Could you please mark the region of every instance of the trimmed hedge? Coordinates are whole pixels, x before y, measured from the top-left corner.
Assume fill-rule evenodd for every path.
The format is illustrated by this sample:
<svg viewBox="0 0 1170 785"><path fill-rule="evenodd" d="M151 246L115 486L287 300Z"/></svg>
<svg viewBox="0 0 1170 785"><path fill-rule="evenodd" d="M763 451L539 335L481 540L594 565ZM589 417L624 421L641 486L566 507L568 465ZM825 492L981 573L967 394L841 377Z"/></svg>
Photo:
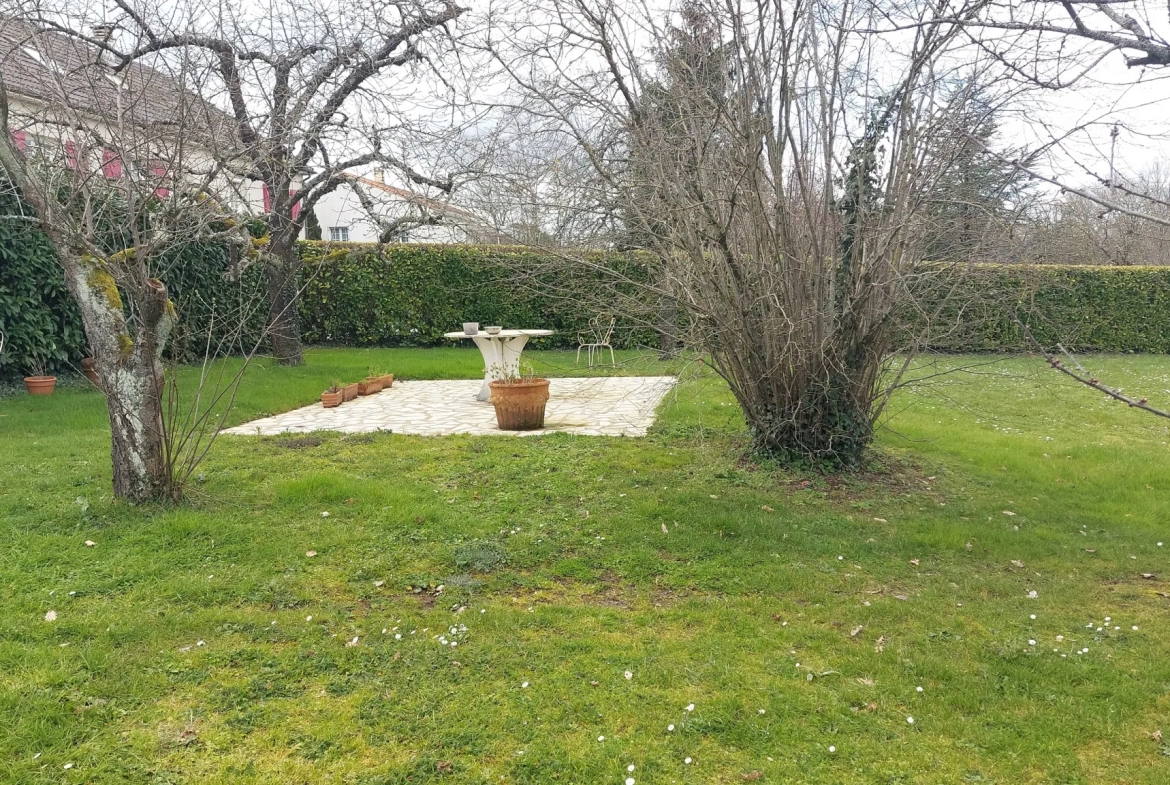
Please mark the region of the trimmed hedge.
<svg viewBox="0 0 1170 785"><path fill-rule="evenodd" d="M302 242L300 247L305 266L302 272L303 293L299 305L305 342L358 346L422 346L451 345L442 334L459 330L462 322L555 330L554 335L541 341L543 346L576 347L578 331L585 330L593 314L584 312L573 300L533 294L533 285L519 285L508 276L511 270L536 268L543 259L536 251L500 246L434 245L396 245L379 249L376 245ZM657 340L651 331L618 328L614 336L615 345L647 344ZM638 265L623 255L597 256L615 264L629 264L628 274L639 275Z"/></svg>
<svg viewBox="0 0 1170 785"><path fill-rule="evenodd" d="M5 333L5 344L0 356L0 378L17 378L25 375L40 361L51 371L83 355L86 340L78 311L67 288L51 242L31 221L13 217L23 215L23 204L10 193L0 193L0 215L6 216L0 223L0 332Z"/></svg>
<svg viewBox="0 0 1170 785"><path fill-rule="evenodd" d="M7 338L0 359L0 379L19 379L41 361L50 373L65 371L88 354L88 344L77 306L65 285L64 276L49 239L30 222L9 217L0 220L0 329ZM211 344L231 353L251 348L264 327L268 311L259 269L248 270L238 281L228 278L229 255L224 247L205 243L192 245L157 261L155 275L165 282L181 319L166 352L173 359L186 363L203 358L210 333ZM21 204L12 195L0 195L0 216L20 215ZM237 341L231 341L242 312L247 325Z"/></svg>
<svg viewBox="0 0 1170 785"><path fill-rule="evenodd" d="M518 261L537 268L542 258L536 251L495 246L403 245L380 248L372 245L305 242L300 245L305 263L300 306L305 342L360 346L428 346L449 344L441 334L458 329L463 321L554 329L557 334L543 345L572 347L591 316L570 299L535 295L536 286L518 286L508 275ZM939 322L959 327L931 344L934 349L957 352L1008 351L1027 348L1013 314L1027 322L1040 342L1082 351L1170 353L1170 267L1096 267L975 265L964 269L959 292L943 310ZM33 356L43 356L51 371L79 361L87 345L80 320L47 239L23 220L0 220L0 328L9 338L0 360L0 377L19 378L31 365ZM167 283L181 318L170 353L175 360L188 361L201 358L209 327L216 346L242 311L247 313L247 327L233 349L249 348L261 333L266 315L260 271L252 267L236 280L228 276L229 260L224 249L203 244L159 264L158 276ZM656 336L648 330L619 330L614 341L620 345L654 345ZM611 263L628 265L628 274L639 275L638 261L616 255L600 257ZM19 205L0 201L4 215L18 215Z"/></svg>
<svg viewBox="0 0 1170 785"><path fill-rule="evenodd" d="M975 265L969 268L961 290L970 294L954 297L955 305L944 309L945 316L968 325L951 339L933 346L955 352L982 352L1009 351L1029 348L1015 317L1027 324L1035 338L1048 348L1060 344L1076 351L1170 353L1170 266L1119 267L1033 265ZM955 314L960 303L965 306L962 316Z"/></svg>

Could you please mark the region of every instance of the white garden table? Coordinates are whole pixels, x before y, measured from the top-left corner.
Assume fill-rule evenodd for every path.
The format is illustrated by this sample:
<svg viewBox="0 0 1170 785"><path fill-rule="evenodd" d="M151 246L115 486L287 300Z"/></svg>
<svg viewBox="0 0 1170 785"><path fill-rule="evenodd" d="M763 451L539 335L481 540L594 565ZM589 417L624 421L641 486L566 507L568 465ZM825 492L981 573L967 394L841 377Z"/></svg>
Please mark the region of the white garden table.
<svg viewBox="0 0 1170 785"><path fill-rule="evenodd" d="M490 401L490 381L497 380L509 375L514 376L519 375L519 360L524 347L529 338L553 335L553 330L541 329L529 329L527 330L502 330L493 336L482 330L476 334L469 335L461 331L445 333L444 337L452 340L463 339L472 339L480 350L485 362L485 379L476 399L480 401Z"/></svg>

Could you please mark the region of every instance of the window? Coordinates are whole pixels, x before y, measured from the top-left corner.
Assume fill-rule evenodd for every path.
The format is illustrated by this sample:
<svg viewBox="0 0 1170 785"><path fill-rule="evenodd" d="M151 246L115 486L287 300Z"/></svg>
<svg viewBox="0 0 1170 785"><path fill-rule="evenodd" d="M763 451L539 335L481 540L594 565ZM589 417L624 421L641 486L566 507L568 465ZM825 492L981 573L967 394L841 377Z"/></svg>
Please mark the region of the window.
<svg viewBox="0 0 1170 785"><path fill-rule="evenodd" d="M336 242L345 242L349 241L349 226L340 226L338 227L329 227L330 236L330 240Z"/></svg>

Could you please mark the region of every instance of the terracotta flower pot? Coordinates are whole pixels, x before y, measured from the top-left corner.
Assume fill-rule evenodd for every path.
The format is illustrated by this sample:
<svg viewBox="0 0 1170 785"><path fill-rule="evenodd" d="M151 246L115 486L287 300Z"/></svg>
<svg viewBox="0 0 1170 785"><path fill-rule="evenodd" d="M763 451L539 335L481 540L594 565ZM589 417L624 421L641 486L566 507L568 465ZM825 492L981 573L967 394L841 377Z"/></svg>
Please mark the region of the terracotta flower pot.
<svg viewBox="0 0 1170 785"><path fill-rule="evenodd" d="M343 393L343 401L347 402L356 399L359 394L359 383L354 383L345 386L342 391Z"/></svg>
<svg viewBox="0 0 1170 785"><path fill-rule="evenodd" d="M364 396L367 395L375 394L381 391L382 387L381 377L369 377L363 381L358 383L359 387L359 394Z"/></svg>
<svg viewBox="0 0 1170 785"><path fill-rule="evenodd" d="M394 379L394 374L386 374L380 377L382 381L382 389L391 389Z"/></svg>
<svg viewBox="0 0 1170 785"><path fill-rule="evenodd" d="M94 358L90 357L82 358L81 365L83 373L90 382L96 387L100 388L100 379L96 370Z"/></svg>
<svg viewBox="0 0 1170 785"><path fill-rule="evenodd" d="M549 398L549 379L525 379L510 382L500 381L490 381L490 398L496 413L498 427L503 430L535 430L543 427L546 405Z"/></svg>
<svg viewBox="0 0 1170 785"><path fill-rule="evenodd" d="M343 392L339 390L335 392L326 391L321 394L321 401L324 408L335 408L341 404L343 396Z"/></svg>
<svg viewBox="0 0 1170 785"><path fill-rule="evenodd" d="M31 395L42 395L47 396L53 393L56 381L56 376L32 376L23 378L28 393Z"/></svg>

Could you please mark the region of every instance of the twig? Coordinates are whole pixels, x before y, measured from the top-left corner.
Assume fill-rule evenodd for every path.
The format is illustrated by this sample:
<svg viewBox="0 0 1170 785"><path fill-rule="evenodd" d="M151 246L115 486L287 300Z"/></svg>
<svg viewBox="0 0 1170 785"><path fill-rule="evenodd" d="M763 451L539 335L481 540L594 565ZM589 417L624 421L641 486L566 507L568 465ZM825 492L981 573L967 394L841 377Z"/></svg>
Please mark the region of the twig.
<svg viewBox="0 0 1170 785"><path fill-rule="evenodd" d="M1045 349L1034 337L1029 328L1017 319L1024 332L1025 337L1032 342L1051 367L1087 386L1102 392L1114 399L1125 403L1130 407L1139 409L1170 420L1170 412L1149 405L1146 398L1134 399L1118 390L1103 384L1080 364L1072 354L1061 344L1056 344L1059 350L1076 369L1071 368L1059 357Z"/></svg>

